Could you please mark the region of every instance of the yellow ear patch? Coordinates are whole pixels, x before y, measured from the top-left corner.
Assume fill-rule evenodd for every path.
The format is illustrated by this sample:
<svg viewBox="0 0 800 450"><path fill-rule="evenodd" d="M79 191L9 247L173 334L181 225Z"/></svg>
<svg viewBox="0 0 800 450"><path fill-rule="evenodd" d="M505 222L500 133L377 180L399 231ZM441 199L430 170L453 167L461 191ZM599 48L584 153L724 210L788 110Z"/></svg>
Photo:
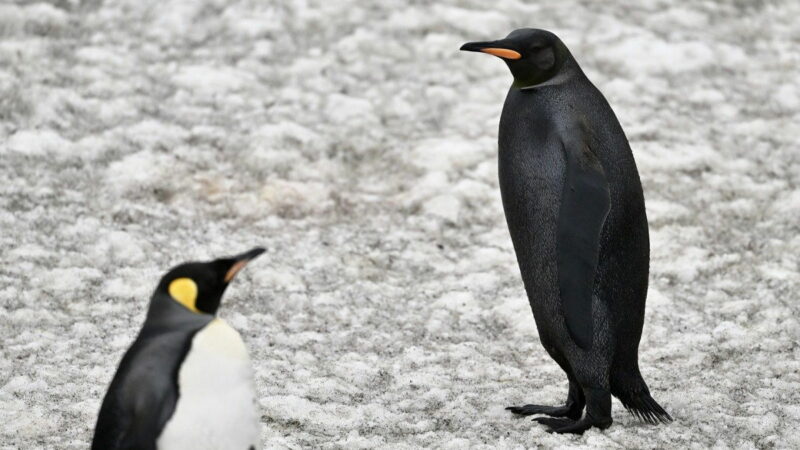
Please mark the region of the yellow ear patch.
<svg viewBox="0 0 800 450"><path fill-rule="evenodd" d="M196 307L196 303L198 292L198 288L196 284L192 279L183 277L174 280L169 284L168 291L172 298L183 305L188 309L196 313L200 312Z"/></svg>

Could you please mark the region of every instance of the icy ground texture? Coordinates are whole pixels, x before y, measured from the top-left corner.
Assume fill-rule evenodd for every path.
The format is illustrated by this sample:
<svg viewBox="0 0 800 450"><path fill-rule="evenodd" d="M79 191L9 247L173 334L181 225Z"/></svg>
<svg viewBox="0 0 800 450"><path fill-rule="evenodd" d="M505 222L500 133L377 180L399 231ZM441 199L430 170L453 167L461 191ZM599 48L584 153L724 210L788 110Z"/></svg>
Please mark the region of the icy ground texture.
<svg viewBox="0 0 800 450"><path fill-rule="evenodd" d="M241 274L229 291L221 315L241 332L254 357L263 423L263 442L267 448L524 448L800 448L800 327L799 318L800 116L800 2L709 1L687 9L675 1L555 2L527 5L517 1L375 2L314 0L270 3L262 1L62 0L51 4L0 5L0 441L2 448L86 448L105 386L141 324L150 292L164 269L183 260L229 254L264 244L270 251ZM566 377L540 346L504 221L497 187L496 140L498 117L510 78L503 64L491 57L456 51L467 40L495 38L524 25L557 31L611 102L629 136L644 182L652 239L651 289L640 355L643 372L656 399L677 419L670 427L641 425L614 401L614 427L579 437L548 435L540 425L510 416L502 407L527 402L562 403L566 394Z"/></svg>

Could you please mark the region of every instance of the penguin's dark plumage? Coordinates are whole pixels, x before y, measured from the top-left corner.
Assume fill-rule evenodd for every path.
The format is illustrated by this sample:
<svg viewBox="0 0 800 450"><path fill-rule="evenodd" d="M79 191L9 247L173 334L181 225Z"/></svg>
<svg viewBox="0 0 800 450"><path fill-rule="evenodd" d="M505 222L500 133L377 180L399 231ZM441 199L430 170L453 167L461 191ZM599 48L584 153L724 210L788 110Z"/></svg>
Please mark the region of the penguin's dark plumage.
<svg viewBox="0 0 800 450"><path fill-rule="evenodd" d="M531 405L507 408L520 415L544 414L551 416L534 419L556 432L580 433L592 426L605 428L611 425L611 394L617 397L635 416L652 423L671 421L671 417L652 398L638 368L638 349L643 323L649 271L649 237L641 183L626 136L607 101L584 74L562 41L549 31L521 28L500 41L466 43L461 50L483 52L503 58L515 78L504 105L499 132L499 177L504 210L523 279L543 346L568 375L569 391L566 405L558 407Z"/></svg>
<svg viewBox="0 0 800 450"><path fill-rule="evenodd" d="M234 257L219 259L209 262L196 262L179 265L164 275L152 297L145 321L139 334L124 356L108 389L99 413L92 445L92 450L143 449L156 449L164 428L175 413L181 394L180 378L181 368L193 346L193 339L201 332L222 321L215 318L223 293L237 272L248 262L265 251L260 247ZM200 429L199 433L209 432Z"/></svg>

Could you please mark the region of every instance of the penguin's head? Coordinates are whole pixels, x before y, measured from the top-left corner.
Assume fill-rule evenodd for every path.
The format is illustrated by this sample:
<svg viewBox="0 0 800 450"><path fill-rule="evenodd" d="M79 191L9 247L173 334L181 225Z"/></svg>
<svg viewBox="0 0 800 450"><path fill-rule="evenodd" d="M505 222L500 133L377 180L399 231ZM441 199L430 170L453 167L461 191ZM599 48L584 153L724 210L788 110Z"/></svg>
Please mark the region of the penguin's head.
<svg viewBox="0 0 800 450"><path fill-rule="evenodd" d="M546 30L527 28L512 31L506 38L494 41L470 42L463 45L460 50L486 53L502 58L508 66L515 80L514 85L520 87L528 87L545 82L556 76L567 61L571 59L571 54L561 40L554 34Z"/></svg>
<svg viewBox="0 0 800 450"><path fill-rule="evenodd" d="M156 290L155 296L166 297L180 304L194 313L214 315L219 307L223 293L238 272L250 261L266 251L262 248L255 248L249 251L232 257L222 258L207 262L190 262L176 266L163 276Z"/></svg>

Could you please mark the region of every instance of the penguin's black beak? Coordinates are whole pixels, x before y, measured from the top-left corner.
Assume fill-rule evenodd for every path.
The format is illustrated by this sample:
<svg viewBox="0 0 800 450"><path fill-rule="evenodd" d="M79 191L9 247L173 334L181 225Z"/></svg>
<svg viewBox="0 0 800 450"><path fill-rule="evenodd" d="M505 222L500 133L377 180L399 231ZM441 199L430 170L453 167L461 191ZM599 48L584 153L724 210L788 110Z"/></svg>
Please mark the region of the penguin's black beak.
<svg viewBox="0 0 800 450"><path fill-rule="evenodd" d="M480 42L470 42L463 45L459 50L463 51L482 52L503 58L504 59L516 60L521 58L522 56L519 52L513 49L513 44L506 39L501 40Z"/></svg>
<svg viewBox="0 0 800 450"><path fill-rule="evenodd" d="M241 269L243 269L249 262L265 252L266 250L261 247L257 247L231 258L232 264L225 274L224 281L227 283L231 281Z"/></svg>

